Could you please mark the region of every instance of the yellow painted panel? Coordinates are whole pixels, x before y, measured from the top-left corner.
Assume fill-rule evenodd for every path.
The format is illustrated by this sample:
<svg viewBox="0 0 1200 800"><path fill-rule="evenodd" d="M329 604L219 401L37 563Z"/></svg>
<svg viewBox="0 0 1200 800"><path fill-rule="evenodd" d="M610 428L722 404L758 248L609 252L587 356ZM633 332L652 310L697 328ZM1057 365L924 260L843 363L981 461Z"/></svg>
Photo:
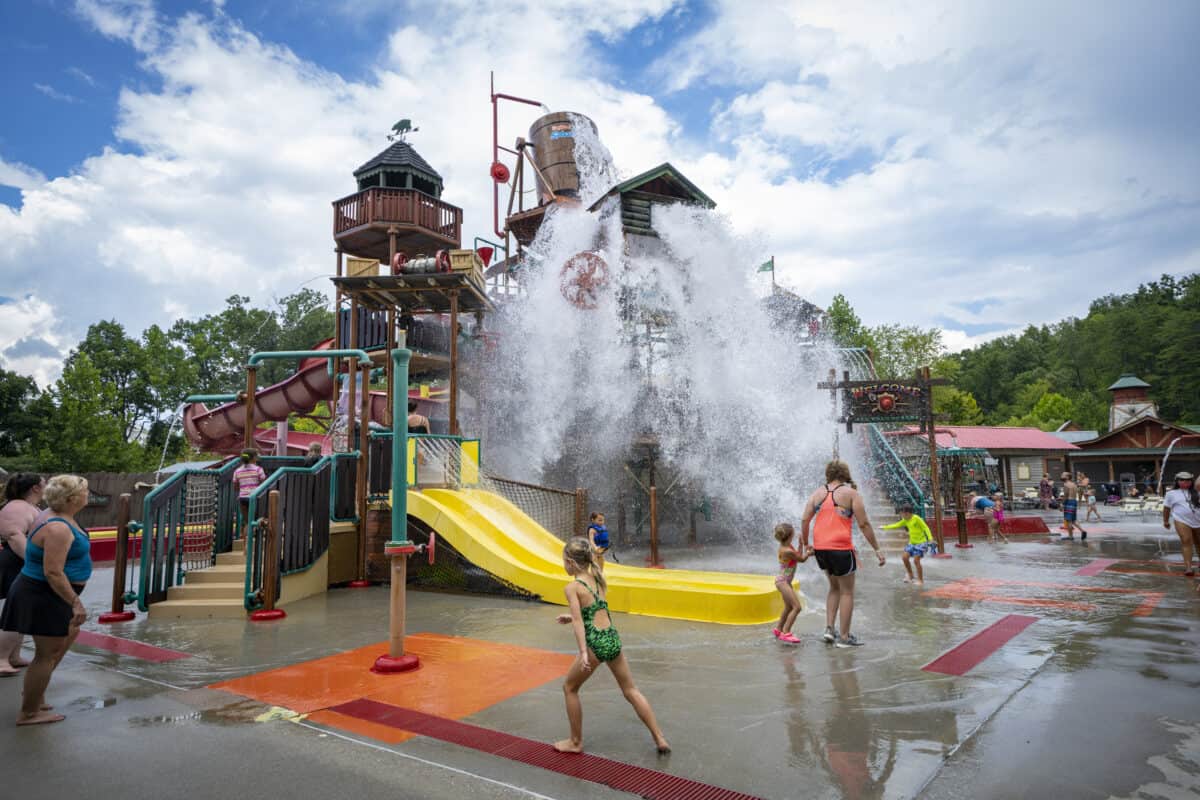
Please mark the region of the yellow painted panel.
<svg viewBox="0 0 1200 800"><path fill-rule="evenodd" d="M555 604L565 605L564 588L569 579L562 565L562 542L502 497L486 491L470 489L461 491L431 489L408 492L408 514L419 518L471 562L498 577ZM670 618L729 624L762 624L777 619L783 604L770 576L682 570L657 570L625 566L609 562L606 566L609 606L615 611Z"/></svg>
<svg viewBox="0 0 1200 800"><path fill-rule="evenodd" d="M407 455L406 459L407 469L407 485L411 486L416 484L416 456L417 440L411 438L407 438Z"/></svg>
<svg viewBox="0 0 1200 800"><path fill-rule="evenodd" d="M463 440L461 444L461 454L460 481L463 485L472 486L479 482L480 441L476 440Z"/></svg>

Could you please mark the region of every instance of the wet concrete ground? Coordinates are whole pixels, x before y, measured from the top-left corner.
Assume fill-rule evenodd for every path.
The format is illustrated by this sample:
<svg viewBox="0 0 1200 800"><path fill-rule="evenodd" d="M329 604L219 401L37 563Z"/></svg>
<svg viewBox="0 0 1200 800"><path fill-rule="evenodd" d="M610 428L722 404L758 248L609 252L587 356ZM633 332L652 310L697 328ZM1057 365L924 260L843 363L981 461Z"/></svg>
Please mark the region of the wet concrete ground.
<svg viewBox="0 0 1200 800"><path fill-rule="evenodd" d="M810 562L799 569L811 607L798 621L799 648L778 644L766 630L615 615L630 663L675 750L661 758L605 670L583 689L586 747L595 754L766 798L913 797L950 798L1177 798L1200 796L1200 594L1179 572L1178 539L1152 521L1133 518L1093 525L1087 545L1036 537L954 551L950 560L926 560L926 586L904 584L898 559L861 568L854 629L868 644L856 650L831 649L816 638L824 625L824 582ZM55 675L47 698L69 717L64 723L35 729L0 726L4 796L148 794L185 788L191 797L250 790L299 798L337 796L606 798L633 795L423 736L395 745L287 715L237 695L205 688L218 682L383 641L387 632L386 589L339 590L293 605L283 623L136 622L86 628L188 653L191 658L159 663L78 646ZM568 630L553 623L557 607L513 599L412 592L408 631L443 634L563 653L574 650ZM540 741L562 738L566 727L557 679L473 713L464 722ZM922 670L935 658L1009 614L1035 616L1036 621L961 677ZM668 565L769 569L754 556L711 549L665 551ZM100 570L85 594L91 613L104 611L110 573ZM21 681L0 680L0 715L15 714ZM1118 562L1094 576L1074 574L1099 557ZM478 682L494 678L486 666L475 666Z"/></svg>

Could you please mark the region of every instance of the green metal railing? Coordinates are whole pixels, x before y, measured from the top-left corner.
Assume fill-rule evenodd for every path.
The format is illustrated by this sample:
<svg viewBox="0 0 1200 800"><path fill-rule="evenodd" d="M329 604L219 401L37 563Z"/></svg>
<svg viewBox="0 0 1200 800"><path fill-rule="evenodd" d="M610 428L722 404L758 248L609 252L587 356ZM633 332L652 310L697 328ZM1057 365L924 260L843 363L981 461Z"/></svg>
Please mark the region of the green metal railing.
<svg viewBox="0 0 1200 800"><path fill-rule="evenodd" d="M897 506L908 503L925 517L926 494L911 473L902 458L895 451L877 424L867 424L870 455L875 467L873 472L890 500Z"/></svg>
<svg viewBox="0 0 1200 800"><path fill-rule="evenodd" d="M277 552L280 563L277 573L280 577L309 570L328 549L331 508L334 498L332 489L333 457L327 455L310 467L299 466L279 468L251 493L249 501L246 549L245 606L249 612L260 604L264 578L268 572L264 557L265 525L259 525L260 516L265 516L269 494L273 489L280 492L280 526Z"/></svg>

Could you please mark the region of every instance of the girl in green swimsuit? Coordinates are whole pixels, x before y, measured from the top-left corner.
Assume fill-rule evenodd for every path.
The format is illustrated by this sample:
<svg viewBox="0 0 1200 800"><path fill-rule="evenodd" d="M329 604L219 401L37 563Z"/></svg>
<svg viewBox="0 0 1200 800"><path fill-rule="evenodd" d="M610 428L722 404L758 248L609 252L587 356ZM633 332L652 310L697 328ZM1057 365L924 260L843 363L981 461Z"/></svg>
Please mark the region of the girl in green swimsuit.
<svg viewBox="0 0 1200 800"><path fill-rule="evenodd" d="M591 544L587 539L576 538L569 541L563 550L563 566L568 575L574 578L564 589L570 613L557 616L558 623L572 625L579 650L579 654L567 673L563 688L571 737L555 743L555 749L564 752L582 752L582 707L578 691L589 677L595 664L604 663L608 665L624 695L649 730L660 753L670 752L669 744L659 728L650 704L635 685L630 669L621 648L619 634L613 626L606 602L606 583Z"/></svg>

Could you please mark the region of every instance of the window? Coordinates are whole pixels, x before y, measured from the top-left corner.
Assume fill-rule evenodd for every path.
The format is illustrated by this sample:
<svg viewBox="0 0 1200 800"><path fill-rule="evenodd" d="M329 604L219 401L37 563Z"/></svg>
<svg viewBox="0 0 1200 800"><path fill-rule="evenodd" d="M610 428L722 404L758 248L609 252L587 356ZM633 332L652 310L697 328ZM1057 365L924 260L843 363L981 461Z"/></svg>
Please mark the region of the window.
<svg viewBox="0 0 1200 800"><path fill-rule="evenodd" d="M1031 476L1031 471L1028 463L1019 463L1017 467L1017 480L1030 480Z"/></svg>

